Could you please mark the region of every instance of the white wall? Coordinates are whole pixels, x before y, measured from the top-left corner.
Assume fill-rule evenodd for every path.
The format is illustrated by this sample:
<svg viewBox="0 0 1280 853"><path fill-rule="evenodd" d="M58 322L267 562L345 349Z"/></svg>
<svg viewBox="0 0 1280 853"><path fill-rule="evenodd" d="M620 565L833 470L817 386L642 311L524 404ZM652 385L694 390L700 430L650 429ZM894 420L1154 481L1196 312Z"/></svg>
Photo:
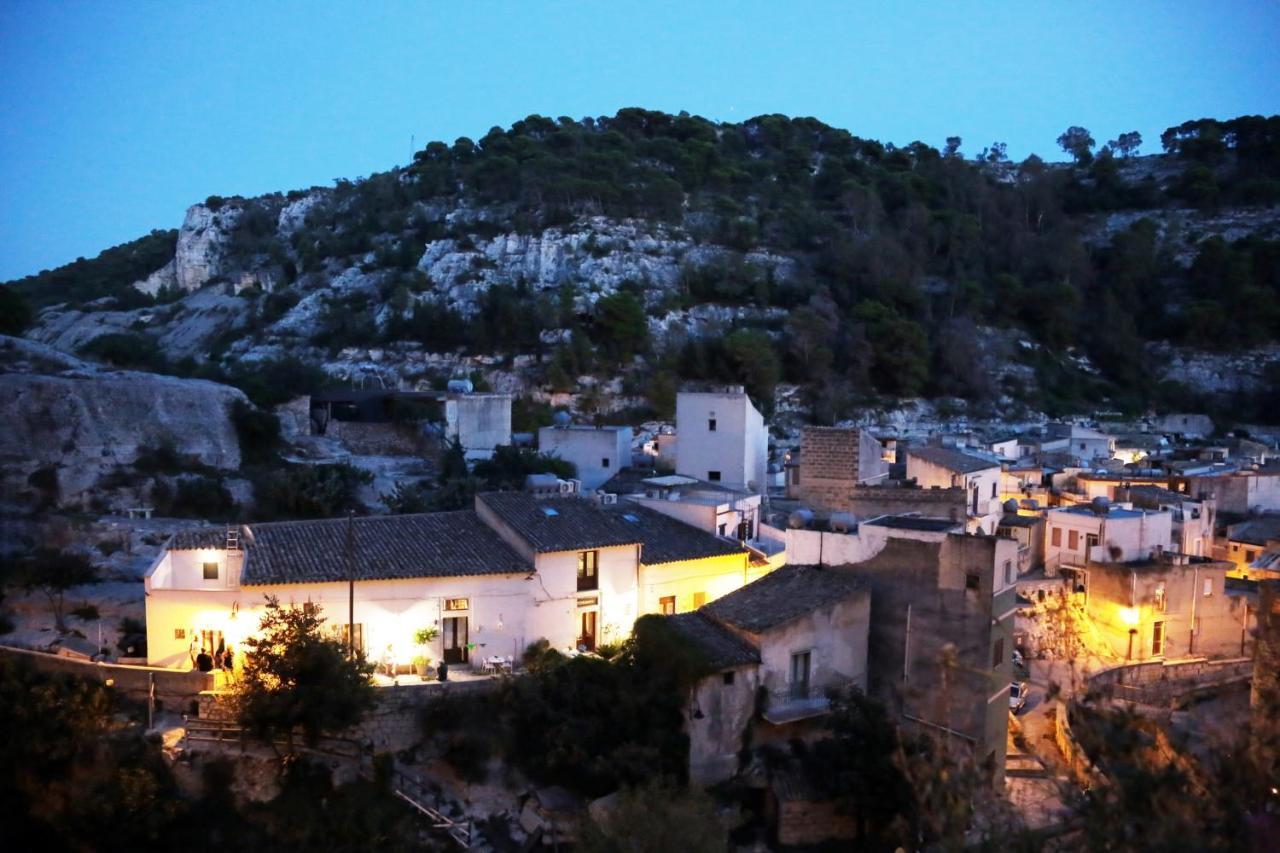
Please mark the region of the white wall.
<svg viewBox="0 0 1280 853"><path fill-rule="evenodd" d="M601 428L575 427L543 427L538 432L539 451L573 463L578 468L578 477L584 489L597 489L622 468L630 465L632 432L630 427L606 427Z"/></svg>
<svg viewBox="0 0 1280 853"><path fill-rule="evenodd" d="M863 592L828 607L815 610L802 617L759 636L761 684L770 692L773 701L786 701L790 685L792 654L810 651L810 697L821 698L826 687L852 684L865 691L867 684L867 648L870 617L870 592Z"/></svg>
<svg viewBox="0 0 1280 853"><path fill-rule="evenodd" d="M529 623L531 639L545 637L561 652L575 648L580 629L580 615L585 609L597 612L597 642L604 643L620 641L629 636L635 619L639 616L637 588L639 573L638 545L598 549L598 590L578 592L577 585L578 551L537 554L536 558L537 576L530 583L537 587L537 601L532 607ZM594 598L595 604L584 604Z"/></svg>
<svg viewBox="0 0 1280 853"><path fill-rule="evenodd" d="M457 437L462 445L467 459L488 459L496 447L511 444L511 396L506 394L469 394L448 396L445 404L446 434L450 439Z"/></svg>
<svg viewBox="0 0 1280 853"><path fill-rule="evenodd" d="M763 418L744 393L708 393L680 392L677 398L677 414L676 473L704 480L711 480L710 471L720 471L720 482L736 488L746 488L754 482L756 492L765 489L768 437ZM709 421L714 417L716 424L715 432L709 429Z"/></svg>
<svg viewBox="0 0 1280 853"><path fill-rule="evenodd" d="M363 626L366 650L371 659L380 660L390 645L393 660L407 665L420 651L411 637L419 628L440 626L443 616L468 616L471 642L477 644L472 657L519 655L527 644L538 637L529 628L537 594L523 574L502 575L357 582L355 586L355 622ZM245 587L221 590L149 589L146 598L148 661L154 665L188 668L191 631L220 630L227 642L237 649L259 626L267 595L274 595L284 604L313 602L321 607L329 625L345 625L348 618L348 584L339 582ZM443 613L443 600L467 597L470 607L467 611ZM426 652L437 663L441 657L441 638ZM177 628L187 632L186 638L175 638Z"/></svg>
<svg viewBox="0 0 1280 853"><path fill-rule="evenodd" d="M1172 536L1172 515L1169 511L1147 512L1139 516L1123 518L1112 515L1099 515L1053 510L1047 514L1045 530L1046 543L1045 548L1046 564L1052 567L1064 563L1083 565L1090 558L1100 562L1125 562L1144 559L1158 546L1166 550L1177 550L1177 545ZM1098 536L1098 547L1092 555L1087 552L1087 534ZM1053 545L1055 528L1060 529L1060 545ZM1071 531L1077 532L1076 547L1071 547ZM1119 548L1119 558L1112 556L1111 547Z"/></svg>

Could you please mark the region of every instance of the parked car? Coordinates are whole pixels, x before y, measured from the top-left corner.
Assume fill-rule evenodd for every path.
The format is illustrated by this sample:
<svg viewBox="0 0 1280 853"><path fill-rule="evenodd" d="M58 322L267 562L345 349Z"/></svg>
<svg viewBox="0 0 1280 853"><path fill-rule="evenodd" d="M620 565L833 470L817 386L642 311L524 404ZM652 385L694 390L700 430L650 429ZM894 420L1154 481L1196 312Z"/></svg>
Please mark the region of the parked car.
<svg viewBox="0 0 1280 853"><path fill-rule="evenodd" d="M1029 689L1027 682L1021 681L1011 682L1009 701L1009 708L1011 713L1016 714L1025 706Z"/></svg>

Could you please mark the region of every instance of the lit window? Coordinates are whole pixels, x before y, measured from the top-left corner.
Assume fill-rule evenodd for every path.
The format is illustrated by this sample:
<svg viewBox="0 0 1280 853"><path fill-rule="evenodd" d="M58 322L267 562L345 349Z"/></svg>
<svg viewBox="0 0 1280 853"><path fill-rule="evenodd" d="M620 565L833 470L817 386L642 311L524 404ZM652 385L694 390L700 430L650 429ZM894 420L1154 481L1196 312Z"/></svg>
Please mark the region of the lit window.
<svg viewBox="0 0 1280 853"><path fill-rule="evenodd" d="M444 603L444 611L463 611L469 609L469 598L454 598L452 599L446 599Z"/></svg>
<svg viewBox="0 0 1280 853"><path fill-rule="evenodd" d="M1204 581L1203 594L1206 598L1212 596L1213 592L1213 582L1211 578L1206 578Z"/></svg>
<svg viewBox="0 0 1280 853"><path fill-rule="evenodd" d="M216 562L203 562L203 578L206 580L216 580L219 576L219 564Z"/></svg>
<svg viewBox="0 0 1280 853"><path fill-rule="evenodd" d="M694 609L701 608L706 602L706 596L705 592L697 592L693 594L693 605Z"/></svg>
<svg viewBox="0 0 1280 853"><path fill-rule="evenodd" d="M186 638L186 633L185 629L181 628L174 629L174 639L181 640Z"/></svg>
<svg viewBox="0 0 1280 853"><path fill-rule="evenodd" d="M659 602L660 606L660 612L664 615L674 615L676 612L676 601L675 596L666 596L660 598Z"/></svg>
<svg viewBox="0 0 1280 853"><path fill-rule="evenodd" d="M577 587L578 591L593 590L598 589L598 551L593 550L579 552L578 556L577 579Z"/></svg>

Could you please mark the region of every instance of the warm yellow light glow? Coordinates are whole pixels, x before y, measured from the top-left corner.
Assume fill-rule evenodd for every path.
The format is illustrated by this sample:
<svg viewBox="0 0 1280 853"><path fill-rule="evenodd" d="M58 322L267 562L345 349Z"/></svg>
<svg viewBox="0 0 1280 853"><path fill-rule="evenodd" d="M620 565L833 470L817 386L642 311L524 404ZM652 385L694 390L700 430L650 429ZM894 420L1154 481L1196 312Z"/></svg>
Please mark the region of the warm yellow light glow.
<svg viewBox="0 0 1280 853"><path fill-rule="evenodd" d="M1119 611L1121 620L1125 624L1133 626L1139 624L1139 612L1136 608L1128 607L1121 607Z"/></svg>

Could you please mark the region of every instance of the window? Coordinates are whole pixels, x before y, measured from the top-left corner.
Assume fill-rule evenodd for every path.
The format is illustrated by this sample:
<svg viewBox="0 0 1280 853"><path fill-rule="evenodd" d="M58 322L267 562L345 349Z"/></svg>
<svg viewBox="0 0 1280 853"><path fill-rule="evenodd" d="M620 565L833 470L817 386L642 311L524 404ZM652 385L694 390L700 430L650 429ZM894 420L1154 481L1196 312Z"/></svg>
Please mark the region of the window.
<svg viewBox="0 0 1280 853"><path fill-rule="evenodd" d="M1210 597L1213 593L1213 582L1212 578L1204 578L1203 593L1204 597Z"/></svg>
<svg viewBox="0 0 1280 853"><path fill-rule="evenodd" d="M722 678L723 684L727 686L732 686L735 681L735 672L730 671L723 673Z"/></svg>
<svg viewBox="0 0 1280 853"><path fill-rule="evenodd" d="M965 586L967 590L973 590L975 591L980 589L980 580L978 574L974 573L968 573L965 577Z"/></svg>
<svg viewBox="0 0 1280 853"><path fill-rule="evenodd" d="M711 433L717 431L717 421L715 417L711 417L708 421L708 429Z"/></svg>
<svg viewBox="0 0 1280 853"><path fill-rule="evenodd" d="M997 498L997 491L998 483L993 482L991 486L991 498Z"/></svg>
<svg viewBox="0 0 1280 853"><path fill-rule="evenodd" d="M1164 654L1164 622L1156 622L1153 624L1152 645L1152 656L1159 656Z"/></svg>
<svg viewBox="0 0 1280 853"><path fill-rule="evenodd" d="M594 590L598 588L598 551L592 550L579 552L578 556L577 577L577 587L578 591L589 590Z"/></svg>
<svg viewBox="0 0 1280 853"><path fill-rule="evenodd" d="M996 639L993 645L992 656L992 668L994 669L1000 666L1004 658L1004 639L1002 637Z"/></svg>
<svg viewBox="0 0 1280 853"><path fill-rule="evenodd" d="M1073 551L1078 549L1079 545L1079 533L1075 530L1070 530L1068 534L1068 549Z"/></svg>
<svg viewBox="0 0 1280 853"><path fill-rule="evenodd" d="M344 649L348 646L349 626L345 622L339 625L328 625L331 636L335 639L341 642ZM365 649L363 637L363 623L357 623L354 625L355 647L358 651Z"/></svg>
<svg viewBox="0 0 1280 853"><path fill-rule="evenodd" d="M697 592L693 594L693 606L695 610L705 605L706 601L706 596L705 592Z"/></svg>
<svg viewBox="0 0 1280 853"><path fill-rule="evenodd" d="M1245 555L1245 560L1248 564L1254 562L1257 558L1257 550L1246 550Z"/></svg>
<svg viewBox="0 0 1280 853"><path fill-rule="evenodd" d="M659 599L660 611L663 615L674 615L676 612L676 601L675 596L664 596Z"/></svg>
<svg viewBox="0 0 1280 853"><path fill-rule="evenodd" d="M807 699L809 695L811 661L810 652L806 651L791 655L791 668L790 691L791 699Z"/></svg>
<svg viewBox="0 0 1280 853"><path fill-rule="evenodd" d="M1004 566L1004 576L1006 585L1014 583L1014 570L1012 561L1005 561Z"/></svg>
<svg viewBox="0 0 1280 853"><path fill-rule="evenodd" d="M720 536L725 536L727 529L727 524L723 523L718 526L718 531Z"/></svg>
<svg viewBox="0 0 1280 853"><path fill-rule="evenodd" d="M1164 612L1166 609L1166 591L1164 583L1159 583L1156 588L1154 595L1154 607L1159 612Z"/></svg>
<svg viewBox="0 0 1280 853"><path fill-rule="evenodd" d="M721 479L721 472L713 470L708 472L708 480L712 482L719 482Z"/></svg>
<svg viewBox="0 0 1280 853"><path fill-rule="evenodd" d="M186 638L186 633L185 629L181 628L174 629L174 639L181 640Z"/></svg>
<svg viewBox="0 0 1280 853"><path fill-rule="evenodd" d="M203 562L203 579L208 580L216 580L219 576L219 564L216 562Z"/></svg>
<svg viewBox="0 0 1280 853"><path fill-rule="evenodd" d="M1080 450L1083 451L1086 449L1086 445L1084 442L1080 442L1079 447Z"/></svg>
<svg viewBox="0 0 1280 853"><path fill-rule="evenodd" d="M1057 527L1053 527L1050 532L1051 544L1054 547L1061 547L1062 541L1061 528Z"/></svg>
<svg viewBox="0 0 1280 853"><path fill-rule="evenodd" d="M464 611L469 609L469 598L454 598L452 599L446 599L444 603L444 611Z"/></svg>
<svg viewBox="0 0 1280 853"><path fill-rule="evenodd" d="M602 458L601 467L604 468L610 468L610 459L607 457Z"/></svg>

